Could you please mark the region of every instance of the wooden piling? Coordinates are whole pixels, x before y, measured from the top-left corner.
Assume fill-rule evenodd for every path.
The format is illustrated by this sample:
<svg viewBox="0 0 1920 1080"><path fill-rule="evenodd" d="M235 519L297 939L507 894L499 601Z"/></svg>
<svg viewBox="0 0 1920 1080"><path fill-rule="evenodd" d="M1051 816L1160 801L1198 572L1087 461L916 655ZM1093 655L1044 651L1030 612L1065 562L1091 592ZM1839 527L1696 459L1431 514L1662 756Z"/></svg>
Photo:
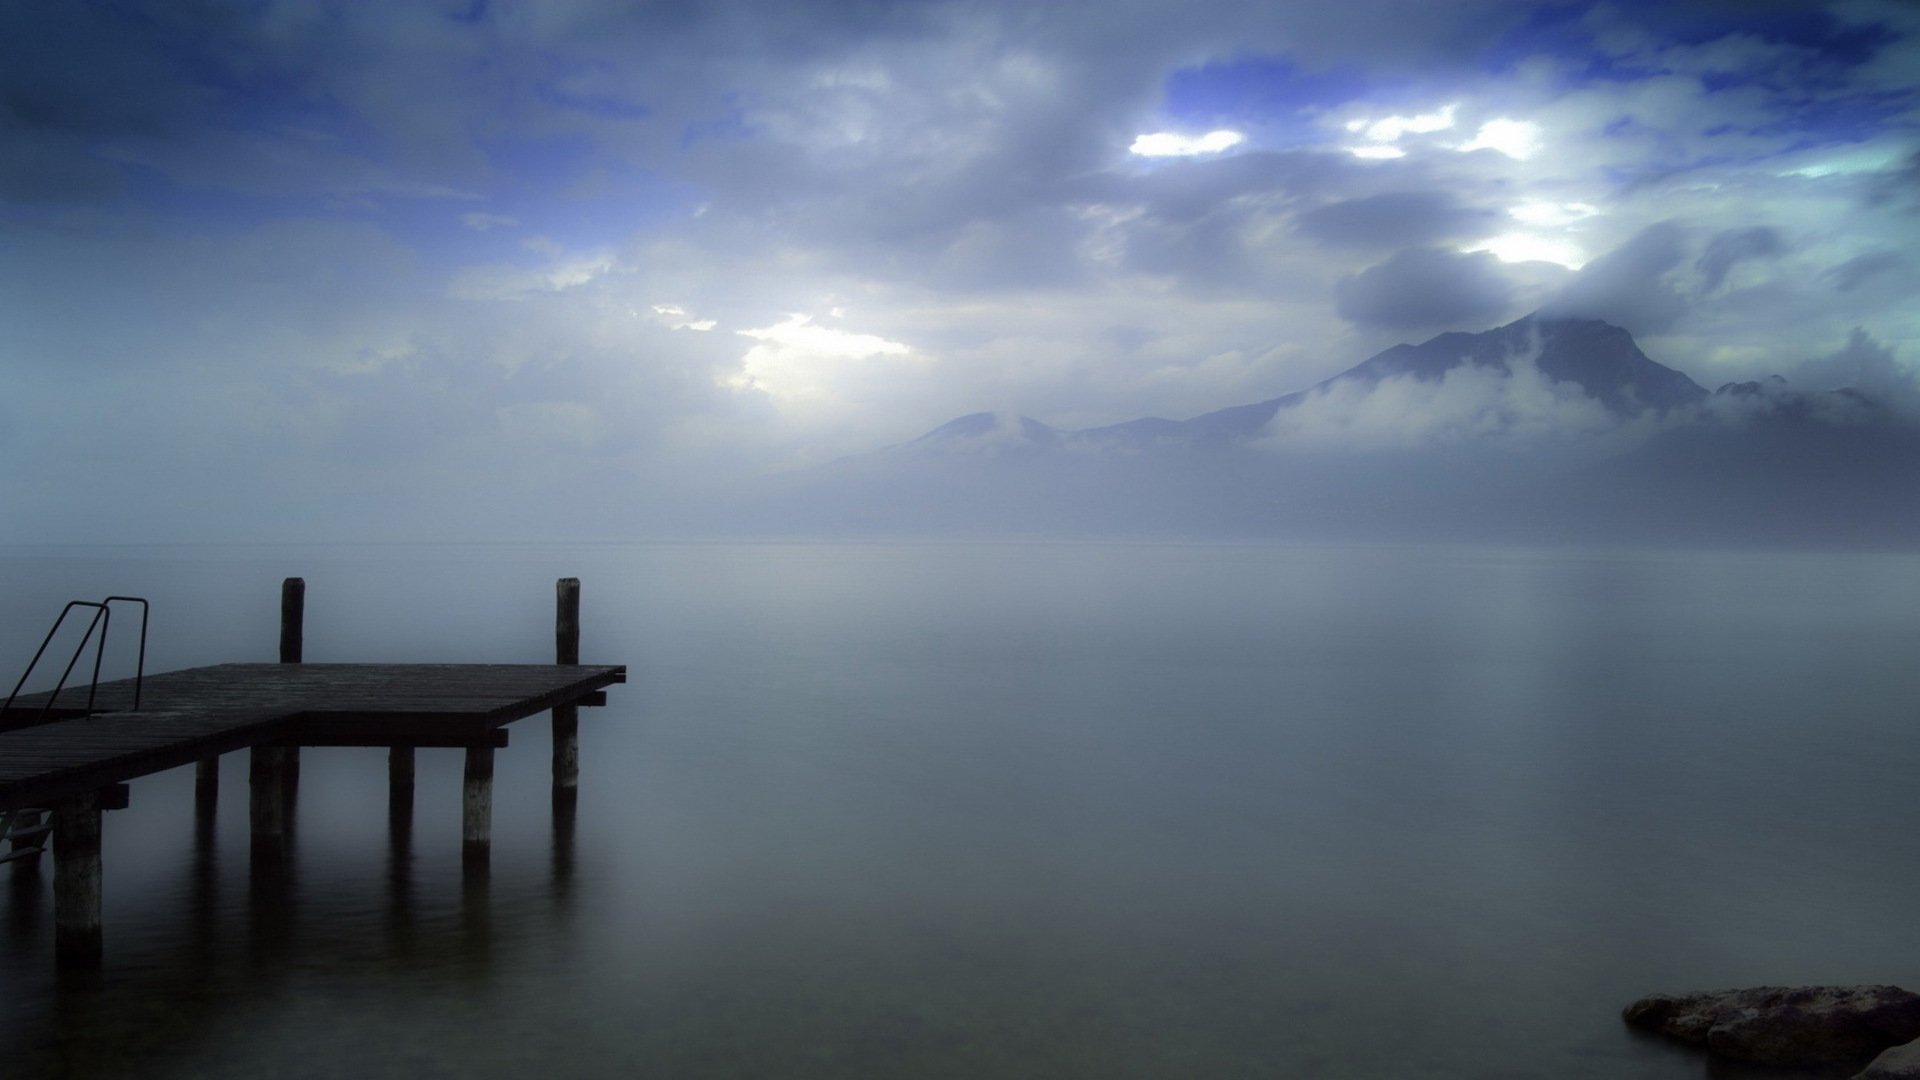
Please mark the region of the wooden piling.
<svg viewBox="0 0 1920 1080"><path fill-rule="evenodd" d="M389 803L390 819L405 817L410 819L414 800L416 761L416 749L411 746L394 746L389 748Z"/></svg>
<svg viewBox="0 0 1920 1080"><path fill-rule="evenodd" d="M305 584L303 577L284 578L282 591L279 659L280 663L301 663L303 658L303 631Z"/></svg>
<svg viewBox="0 0 1920 1080"><path fill-rule="evenodd" d="M53 808L54 884L56 934L56 966L63 968L98 968L102 962L103 940L101 913L101 829L102 801L100 792L92 791L65 799Z"/></svg>
<svg viewBox="0 0 1920 1080"><path fill-rule="evenodd" d="M494 766L494 747L490 744L469 745L465 752L463 815L463 854L467 862L485 862L490 856L490 828Z"/></svg>
<svg viewBox="0 0 1920 1080"><path fill-rule="evenodd" d="M552 709L552 784L556 799L577 789L579 764L578 709L575 704L565 704ZM557 580L556 627L556 664L579 665L580 609L580 582L578 578L568 577Z"/></svg>
<svg viewBox="0 0 1920 1080"><path fill-rule="evenodd" d="M210 817L217 806L219 790L219 755L200 759L196 766L195 779L195 803L197 816Z"/></svg>
<svg viewBox="0 0 1920 1080"><path fill-rule="evenodd" d="M286 827L285 754L283 748L259 744L250 749L250 830L254 859L278 859L284 851Z"/></svg>
<svg viewBox="0 0 1920 1080"><path fill-rule="evenodd" d="M279 651L279 662L297 664L303 661L305 583L302 577L290 577L283 580L281 604L281 621ZM300 768L300 752L297 746L285 747L283 760L287 798L293 798L297 790Z"/></svg>

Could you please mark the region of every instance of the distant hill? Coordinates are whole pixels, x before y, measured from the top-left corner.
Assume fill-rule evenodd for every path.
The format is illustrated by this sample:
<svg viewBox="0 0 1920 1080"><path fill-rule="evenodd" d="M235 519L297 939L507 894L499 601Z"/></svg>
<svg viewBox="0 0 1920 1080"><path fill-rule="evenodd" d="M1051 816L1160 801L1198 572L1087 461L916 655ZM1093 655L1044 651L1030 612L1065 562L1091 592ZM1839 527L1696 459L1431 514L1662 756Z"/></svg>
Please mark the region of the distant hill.
<svg viewBox="0 0 1920 1080"><path fill-rule="evenodd" d="M1599 320L1530 316L1481 333L1448 332L1416 345L1398 344L1308 389L1255 403L1228 407L1182 421L1151 417L1078 431L1061 431L1031 418L1017 418L1018 432L1002 430L1001 419L989 413L974 414L945 424L912 443L926 449L957 439L975 439L995 434L1022 437L1036 444L1053 445L1072 440L1140 446L1169 443L1206 445L1258 438L1282 409L1293 408L1344 383L1370 387L1396 376L1436 382L1454 370L1469 366L1510 373L1515 362L1529 358L1549 380L1574 384L1614 414L1627 418L1652 410L1663 412L1699 405L1710 393L1684 374L1647 358L1626 330Z"/></svg>
<svg viewBox="0 0 1920 1080"><path fill-rule="evenodd" d="M1859 391L1801 392L1776 379L1707 389L1645 355L1627 331L1602 321L1534 316L1483 332L1443 334L1418 344L1397 345L1309 388L1180 420L1150 417L1082 430L1058 429L1034 418L977 413L957 418L915 439L776 480L740 504L736 523L750 531L877 535L1391 538L1578 541L1837 542L1920 547L1920 506L1911 477L1920 476L1920 428ZM1304 430L1333 435L1313 440L1294 437Z"/></svg>

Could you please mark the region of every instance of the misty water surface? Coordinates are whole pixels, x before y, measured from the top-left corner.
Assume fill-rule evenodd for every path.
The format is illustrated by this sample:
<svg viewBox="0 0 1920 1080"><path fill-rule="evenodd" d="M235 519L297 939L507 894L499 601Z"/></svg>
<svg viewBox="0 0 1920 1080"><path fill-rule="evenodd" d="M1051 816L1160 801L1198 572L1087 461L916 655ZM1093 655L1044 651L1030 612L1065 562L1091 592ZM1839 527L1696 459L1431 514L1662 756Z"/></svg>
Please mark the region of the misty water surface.
<svg viewBox="0 0 1920 1080"><path fill-rule="evenodd" d="M499 759L490 875L463 881L459 851L459 752L425 750L411 832L389 830L382 750L307 750L288 878L267 889L248 875L244 755L226 758L220 818L196 837L189 770L146 778L106 824L106 968L97 981L52 976L50 873L11 872L0 955L9 1023L0 1032L8 1077L956 1076L1702 1077L1699 1058L1624 1030L1616 1012L1639 994L1762 983L1920 982L1920 812L1910 780L1920 764L1920 560L1909 556L1035 544L979 545L10 549L0 556L0 654L11 679L65 599L122 592L155 600L152 667L273 658L280 577L306 577L308 660L542 661L551 657L552 579L584 578L584 661L630 664L631 680L583 718L583 781L575 830L557 836L548 804L545 718L519 722Z"/></svg>

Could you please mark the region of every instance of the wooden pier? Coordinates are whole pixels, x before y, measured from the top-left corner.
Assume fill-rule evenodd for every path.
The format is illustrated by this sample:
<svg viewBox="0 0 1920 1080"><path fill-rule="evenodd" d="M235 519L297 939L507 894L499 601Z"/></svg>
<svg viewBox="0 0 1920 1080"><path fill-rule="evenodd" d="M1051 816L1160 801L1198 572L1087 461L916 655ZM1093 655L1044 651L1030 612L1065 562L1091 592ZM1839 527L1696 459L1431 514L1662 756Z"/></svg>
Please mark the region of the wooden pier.
<svg viewBox="0 0 1920 1080"><path fill-rule="evenodd" d="M569 812L578 777L577 708L605 703L604 687L625 682L625 666L578 664L578 579L561 579L556 592L556 664L307 664L301 662L304 582L292 577L282 591L281 663L220 664L147 676L137 690L133 678L20 698L0 716L0 812L40 806L52 810L57 964L63 967L98 967L102 957L100 836L102 811L128 806L127 780L197 762L196 798L203 813L212 813L220 754L250 750L250 819L255 861L282 858L287 804L301 746L389 747L389 789L394 808L411 810L415 747L464 747L463 846L468 863L484 863L489 849L494 750L507 744L506 724L543 712L553 713L553 780L556 812Z"/></svg>

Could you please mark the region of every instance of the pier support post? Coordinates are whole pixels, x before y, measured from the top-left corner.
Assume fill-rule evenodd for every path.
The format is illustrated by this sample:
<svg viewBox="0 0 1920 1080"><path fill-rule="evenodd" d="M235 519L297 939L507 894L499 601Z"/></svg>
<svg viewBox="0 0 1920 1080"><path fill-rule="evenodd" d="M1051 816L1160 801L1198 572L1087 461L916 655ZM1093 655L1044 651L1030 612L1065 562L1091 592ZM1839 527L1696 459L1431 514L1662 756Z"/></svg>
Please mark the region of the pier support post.
<svg viewBox="0 0 1920 1080"><path fill-rule="evenodd" d="M68 798L54 807L52 836L55 861L54 893L56 934L55 947L57 967L69 969L99 968L104 950L101 914L101 838L102 796L97 790Z"/></svg>
<svg viewBox="0 0 1920 1080"><path fill-rule="evenodd" d="M200 760L196 765L195 780L195 804L197 817L211 817L218 803L220 756L214 755Z"/></svg>
<svg viewBox="0 0 1920 1080"><path fill-rule="evenodd" d="M409 746L391 746L389 750L389 820L411 817L414 800L416 761L416 748Z"/></svg>
<svg viewBox="0 0 1920 1080"><path fill-rule="evenodd" d="M552 712L552 784L556 802L574 795L577 790L579 761L578 724L578 707L572 704L555 706ZM580 582L578 578L560 578L557 583L556 624L556 664L579 665L579 616Z"/></svg>
<svg viewBox="0 0 1920 1080"><path fill-rule="evenodd" d="M494 748L491 744L467 746L465 753L463 816L463 854L465 862L470 865L484 864L490 857L490 829L494 764Z"/></svg>
<svg viewBox="0 0 1920 1080"><path fill-rule="evenodd" d="M304 611L305 583L302 577L290 577L283 580L281 603L281 622L278 662L296 664L303 661ZM286 779L290 798L298 783L300 766L299 747L284 747Z"/></svg>
<svg viewBox="0 0 1920 1080"><path fill-rule="evenodd" d="M254 859L278 859L284 852L286 832L286 785L285 748L261 745L250 749L250 830Z"/></svg>

